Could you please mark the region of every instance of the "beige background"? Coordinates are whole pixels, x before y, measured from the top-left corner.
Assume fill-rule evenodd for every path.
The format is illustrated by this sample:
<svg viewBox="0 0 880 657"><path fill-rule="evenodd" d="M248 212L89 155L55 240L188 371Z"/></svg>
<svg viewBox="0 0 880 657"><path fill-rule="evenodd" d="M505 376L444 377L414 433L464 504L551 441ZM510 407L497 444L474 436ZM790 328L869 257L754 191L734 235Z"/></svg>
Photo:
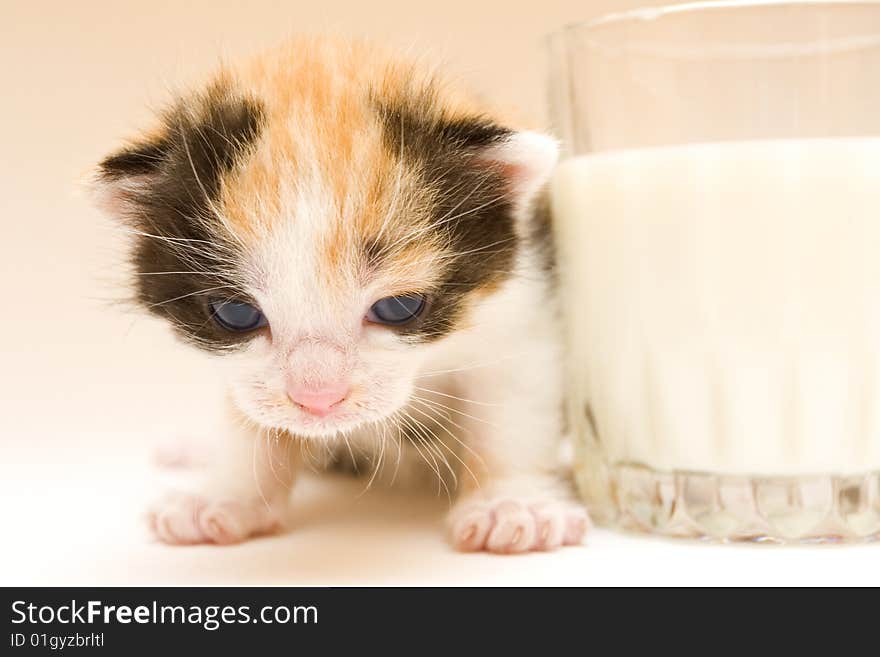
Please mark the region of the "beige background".
<svg viewBox="0 0 880 657"><path fill-rule="evenodd" d="M445 499L400 498L379 492L358 498L359 483L308 484L292 521L297 531L236 548L168 548L149 543L139 527L137 513L158 486L148 465L152 442L186 434L210 437L214 386L199 355L176 345L162 326L109 303L118 296L123 253L113 226L76 193L78 177L161 104L171 88L214 65L221 54L232 57L270 45L292 33L327 29L367 35L431 53L487 96L541 122L544 116L542 35L565 23L646 3L627 0L513 2L458 0L429 3L342 0L233 2L161 0L146 2L0 0L0 220L2 224L0 356L0 506L2 513L0 583L239 582L450 582L641 583L659 575L671 582L696 583L722 571L741 584L759 572L772 573L778 581L797 582L805 554L722 550L701 563L704 548L595 533L588 547L512 560L452 554L439 537Z"/></svg>

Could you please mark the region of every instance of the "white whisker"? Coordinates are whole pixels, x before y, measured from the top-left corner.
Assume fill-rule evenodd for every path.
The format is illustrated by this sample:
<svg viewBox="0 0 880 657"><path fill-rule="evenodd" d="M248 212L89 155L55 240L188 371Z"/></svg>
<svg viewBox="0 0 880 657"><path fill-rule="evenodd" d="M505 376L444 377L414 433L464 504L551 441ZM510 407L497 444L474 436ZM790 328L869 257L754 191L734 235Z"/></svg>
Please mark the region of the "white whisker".
<svg viewBox="0 0 880 657"><path fill-rule="evenodd" d="M465 461L441 439L435 434L437 439L462 465L473 480L478 489L480 485L479 480ZM446 433L471 454L480 461L483 466L486 466L481 457L464 442L454 435L448 427L442 421L437 423ZM420 413L432 421L436 420L425 411L418 408L413 407L413 410Z"/></svg>
<svg viewBox="0 0 880 657"><path fill-rule="evenodd" d="M495 425L484 419L471 415L453 407L445 405L435 400L431 400L415 395L411 395L411 399L419 400L425 402L436 405L449 411L455 413L472 420L483 423L494 428L498 428Z"/></svg>
<svg viewBox="0 0 880 657"><path fill-rule="evenodd" d="M464 398L427 388L415 386L414 389L452 399L481 406L496 407L502 406L501 404L477 401L475 400Z"/></svg>
<svg viewBox="0 0 880 657"><path fill-rule="evenodd" d="M149 309L167 304L187 298L213 291L224 289L235 288L231 285L223 285L210 288L202 289L159 302L153 303L146 306Z"/></svg>

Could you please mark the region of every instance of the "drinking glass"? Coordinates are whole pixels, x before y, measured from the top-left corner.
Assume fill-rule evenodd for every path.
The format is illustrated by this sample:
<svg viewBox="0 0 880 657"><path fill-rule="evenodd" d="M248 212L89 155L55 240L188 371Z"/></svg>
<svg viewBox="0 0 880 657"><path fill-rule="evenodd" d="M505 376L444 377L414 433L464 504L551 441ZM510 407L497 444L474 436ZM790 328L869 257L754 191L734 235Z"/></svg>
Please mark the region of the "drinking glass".
<svg viewBox="0 0 880 657"><path fill-rule="evenodd" d="M880 538L880 4L873 2L819 2L710 2L633 11L570 26L551 36L551 115L566 152L551 185L567 343L568 413L577 443L576 477L596 522L665 535L753 541L832 541Z"/></svg>

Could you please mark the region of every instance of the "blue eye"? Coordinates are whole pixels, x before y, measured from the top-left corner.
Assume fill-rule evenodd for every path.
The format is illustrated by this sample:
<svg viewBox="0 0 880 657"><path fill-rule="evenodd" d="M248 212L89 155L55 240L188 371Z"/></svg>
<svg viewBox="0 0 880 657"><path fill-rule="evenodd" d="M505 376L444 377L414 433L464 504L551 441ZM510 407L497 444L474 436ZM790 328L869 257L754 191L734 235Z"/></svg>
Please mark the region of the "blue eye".
<svg viewBox="0 0 880 657"><path fill-rule="evenodd" d="M223 301L211 301L210 306L214 320L224 329L234 332L245 332L266 326L268 322L262 312L254 306L245 302Z"/></svg>
<svg viewBox="0 0 880 657"><path fill-rule="evenodd" d="M374 303L368 311L367 319L372 322L390 325L404 325L416 319L424 309L426 304L425 296L417 295L401 295L399 296L385 297Z"/></svg>

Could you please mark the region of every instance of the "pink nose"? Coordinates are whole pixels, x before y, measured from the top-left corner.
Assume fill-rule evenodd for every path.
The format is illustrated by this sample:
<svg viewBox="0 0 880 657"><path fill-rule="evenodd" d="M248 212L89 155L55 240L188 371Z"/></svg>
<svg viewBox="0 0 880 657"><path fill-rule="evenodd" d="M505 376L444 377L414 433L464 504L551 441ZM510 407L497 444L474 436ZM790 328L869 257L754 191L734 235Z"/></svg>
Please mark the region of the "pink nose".
<svg viewBox="0 0 880 657"><path fill-rule="evenodd" d="M287 392L290 399L308 412L318 416L325 416L338 404L344 400L349 392L349 387L346 383L338 382L315 388L292 385L288 385Z"/></svg>

